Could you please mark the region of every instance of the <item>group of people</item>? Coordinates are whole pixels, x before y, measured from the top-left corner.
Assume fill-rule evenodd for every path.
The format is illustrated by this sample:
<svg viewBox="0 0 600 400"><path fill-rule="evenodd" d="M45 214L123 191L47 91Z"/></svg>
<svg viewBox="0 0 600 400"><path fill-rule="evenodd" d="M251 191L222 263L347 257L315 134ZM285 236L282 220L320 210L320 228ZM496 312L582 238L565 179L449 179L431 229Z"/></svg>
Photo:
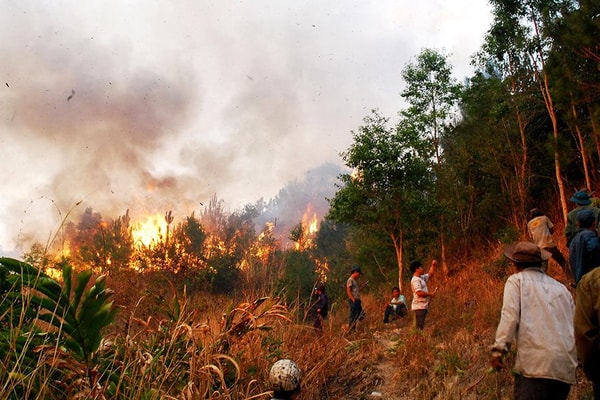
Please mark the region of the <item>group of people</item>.
<svg viewBox="0 0 600 400"><path fill-rule="evenodd" d="M569 279L573 280L575 287L583 275L600 264L600 241L598 237L598 223L600 216L600 199L590 196L589 190L585 189L576 192L570 200L577 206L568 213L565 229L565 237L569 252L568 262L559 249L556 242L553 238L554 223L538 208L530 209L530 219L527 224L528 232L532 241L537 245L551 254L551 258L559 264Z"/></svg>
<svg viewBox="0 0 600 400"><path fill-rule="evenodd" d="M588 190L582 190L575 193L570 200L577 206L568 213L565 235L570 257L564 257L552 236L554 225L538 208L531 209L527 227L532 242L517 242L505 248L504 254L516 268L516 272L509 277L505 283L501 316L492 350L491 365L498 370L505 368L504 359L512 345L516 345L514 391L514 399L567 399L572 385L576 380L576 369L579 362L593 386L594 398L600 399L600 267L600 242L597 231L600 214L600 199L592 198ZM437 261L433 260L426 274L421 261L410 263L412 295L411 309L415 317L415 327L420 330L424 328L430 301L435 296L435 290L429 291L427 284L435 272ZM365 316L362 306L360 291L369 282L358 284L363 271L356 265L351 270L346 286L349 308L349 329L353 330L358 322ZM385 309L383 323L406 316L408 312L405 298L398 287L393 287L391 299ZM576 302L567 287L547 274L546 266L550 257L562 267L576 292ZM318 298L316 310L315 328L322 329L322 319L326 317L328 301L323 285L314 288Z"/></svg>
<svg viewBox="0 0 600 400"><path fill-rule="evenodd" d="M413 275L411 281L413 296L411 310L415 313L416 329L423 330L430 300L434 297L435 291L429 291L427 284L428 280L433 276L438 261L433 260L428 272L426 274L420 261L411 262L410 270ZM365 318L360 292L368 283L359 284L359 279L363 273L359 266L354 266L346 283L346 290L349 306L349 331L355 330L357 322ZM320 283L314 287L313 294L316 299L312 308L314 312L314 321L313 326L317 331L321 331L323 327L323 321L328 315L329 301L324 284ZM392 289L392 297L385 307L383 322L387 324L391 321L406 316L408 312L405 296L401 294L399 287L395 286Z"/></svg>
<svg viewBox="0 0 600 400"><path fill-rule="evenodd" d="M437 261L433 260L427 273L425 273L422 263L418 261L411 263L410 270L413 275L411 279L411 285L413 296L411 310L414 311L416 328L422 330L424 327L430 299L434 297L435 291L428 291L427 282L434 274ZM357 322L364 318L364 313L360 296L360 289L365 286L369 282L359 285L358 280L362 274L362 269L358 266L354 266L346 284L346 290L348 298L349 308L349 331L353 330ZM383 323L388 323L392 320L406 316L408 312L406 302L405 296L401 294L399 286L392 287L392 298L385 307Z"/></svg>
<svg viewBox="0 0 600 400"><path fill-rule="evenodd" d="M497 371L504 368L504 358L512 345L516 345L514 391L514 399L567 399L572 385L576 380L576 368L580 362L584 372L592 384L595 398L600 400L600 267L600 243L596 229L600 213L600 209L594 206L588 190L582 190L575 193L570 200L578 205L568 215L565 234L569 250L568 263L552 238L553 223L538 209L531 209L528 229L532 242L517 242L505 248L504 254L516 268L516 273L510 276L505 283L501 316L492 350L491 364ZM551 257L564 269L568 278L573 280L572 287L576 288L576 302L567 287L547 274L544 266Z"/></svg>

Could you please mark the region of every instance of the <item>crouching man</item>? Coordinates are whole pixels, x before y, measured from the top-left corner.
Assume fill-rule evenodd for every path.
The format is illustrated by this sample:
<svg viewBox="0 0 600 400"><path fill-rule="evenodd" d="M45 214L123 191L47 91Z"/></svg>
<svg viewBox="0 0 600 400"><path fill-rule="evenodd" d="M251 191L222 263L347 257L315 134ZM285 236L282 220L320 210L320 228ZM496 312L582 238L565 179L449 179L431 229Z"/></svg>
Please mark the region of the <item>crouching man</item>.
<svg viewBox="0 0 600 400"><path fill-rule="evenodd" d="M384 317L383 323L389 323L391 317L391 320L395 320L399 318L403 317L407 315L407 307L405 301L405 296L400 293L399 287L392 287L392 298L385 308Z"/></svg>

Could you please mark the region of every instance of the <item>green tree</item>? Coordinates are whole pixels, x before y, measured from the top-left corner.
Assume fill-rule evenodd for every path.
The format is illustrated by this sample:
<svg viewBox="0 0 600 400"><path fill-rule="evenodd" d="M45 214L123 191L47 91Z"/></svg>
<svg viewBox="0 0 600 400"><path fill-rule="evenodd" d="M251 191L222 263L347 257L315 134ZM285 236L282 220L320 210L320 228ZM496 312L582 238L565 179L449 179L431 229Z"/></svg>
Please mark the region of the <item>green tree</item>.
<svg viewBox="0 0 600 400"><path fill-rule="evenodd" d="M400 112L401 120L398 129L407 131L409 135L416 134L421 140L419 144L423 158L433 157L433 170L436 176L435 183L435 197L439 206L445 207L448 200L447 191L454 184L444 176L442 154L442 137L449 132L451 127L455 122L458 112L457 104L461 91L461 87L452 76L452 69L448 60L448 56L434 49L424 49L417 57L415 62L407 65L402 72L402 76L407 86L401 94L409 106ZM446 229L445 214L441 208L432 224L437 227L441 253L442 269L447 275L448 269L446 259Z"/></svg>
<svg viewBox="0 0 600 400"><path fill-rule="evenodd" d="M421 152L424 147L423 140L410 129L395 129L388 127L388 120L375 111L364 119L364 125L352 134L354 142L342 156L346 164L353 172L341 175L342 184L330 202L329 218L341 223L348 223L354 226L384 233L395 252L398 269L399 285L402 289L403 261L403 249L406 232L417 227L417 222L435 202L428 199L433 180L429 159Z"/></svg>
<svg viewBox="0 0 600 400"><path fill-rule="evenodd" d="M578 164L577 173L570 179L581 180L581 168L585 182L585 186L591 188L596 186L597 178L593 171L597 169L600 146L600 135L598 122L600 107L600 71L597 66L600 59L600 22L596 16L600 13L600 6L596 1L578 1L577 7L573 2L565 1L561 2L561 18L554 18L545 28L546 35L552 38L552 47L546 63L546 69L552 83L552 88L558 109L562 111L565 119L574 138L574 144L581 157L572 157Z"/></svg>
<svg viewBox="0 0 600 400"><path fill-rule="evenodd" d="M493 11L493 21L486 40L488 47L488 53L496 60L506 64L509 78L515 87L534 85L538 90L540 100L544 106L551 125L555 180L559 193L559 198L564 221L566 221L567 211L566 195L563 178L563 167L564 161L561 157L561 129L559 111L556 106L551 79L546 68L546 64L552 45L552 39L548 34L547 28L560 19L563 11L568 8L571 1L537 0L515 1L511 0L491 0ZM519 85L513 83L518 81Z"/></svg>
<svg viewBox="0 0 600 400"><path fill-rule="evenodd" d="M308 252L291 249L284 252L283 257L283 275L278 282L279 290L283 292L286 298L288 304L296 303L300 306L300 310L304 311L311 302L311 297L315 283L317 282L316 265Z"/></svg>

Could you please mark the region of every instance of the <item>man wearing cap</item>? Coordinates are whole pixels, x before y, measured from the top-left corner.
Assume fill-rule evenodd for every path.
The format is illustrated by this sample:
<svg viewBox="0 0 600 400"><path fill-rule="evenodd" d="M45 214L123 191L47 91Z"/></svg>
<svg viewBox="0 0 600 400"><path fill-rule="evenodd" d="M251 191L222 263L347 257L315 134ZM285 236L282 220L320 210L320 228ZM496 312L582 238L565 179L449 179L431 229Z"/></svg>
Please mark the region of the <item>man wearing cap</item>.
<svg viewBox="0 0 600 400"><path fill-rule="evenodd" d="M578 206L570 211L567 216L567 222L565 228L565 234L567 242L567 246L570 246L571 241L573 238L579 231L577 223L577 214L583 210L593 210L595 221L598 222L600 215L600 209L592 206L592 202L587 191L582 190L575 193L570 200Z"/></svg>
<svg viewBox="0 0 600 400"><path fill-rule="evenodd" d="M572 238L569 248L569 261L576 286L583 275L600 265L600 243L595 229L596 221L594 214L592 210L587 209L580 211L577 215L577 221L580 231Z"/></svg>
<svg viewBox="0 0 600 400"><path fill-rule="evenodd" d="M349 321L349 330L353 330L357 322L361 316L363 312L362 305L360 297L360 289L359 285L357 281L360 277L362 273L362 269L358 266L354 266L351 270L351 274L347 281L346 287L348 298L350 310Z"/></svg>
<svg viewBox="0 0 600 400"><path fill-rule="evenodd" d="M529 242L518 242L507 247L503 253L515 265L517 272L508 278L505 284L501 316L492 350L491 366L497 370L504 368L503 357L508 351L510 345L515 344L517 349L515 364L514 396L515 400L528 399L567 399L571 386L576 380L577 359L573 326L574 304L572 296L565 286L542 271L542 262L550 258L550 253Z"/></svg>

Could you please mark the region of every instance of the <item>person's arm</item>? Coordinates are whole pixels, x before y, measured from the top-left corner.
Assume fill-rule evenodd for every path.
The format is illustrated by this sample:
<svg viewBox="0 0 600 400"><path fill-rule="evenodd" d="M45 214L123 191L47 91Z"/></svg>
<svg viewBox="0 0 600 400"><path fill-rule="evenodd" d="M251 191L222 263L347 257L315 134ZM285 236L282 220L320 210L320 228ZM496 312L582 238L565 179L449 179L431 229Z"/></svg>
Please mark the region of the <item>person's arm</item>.
<svg viewBox="0 0 600 400"><path fill-rule="evenodd" d="M426 298L427 297L433 298L434 297L434 293L426 292L422 290L417 290L415 293L417 296Z"/></svg>
<svg viewBox="0 0 600 400"><path fill-rule="evenodd" d="M437 260L432 260L431 265L429 269L428 274L428 275L430 279L433 275L435 271L435 269L437 265Z"/></svg>
<svg viewBox="0 0 600 400"><path fill-rule="evenodd" d="M497 328L495 342L492 348L492 358L490 361L493 368L498 369L504 368L502 357L508 350L508 346L514 342L519 323L520 307L520 280L511 277L507 281L504 288L503 302L500 321Z"/></svg>

